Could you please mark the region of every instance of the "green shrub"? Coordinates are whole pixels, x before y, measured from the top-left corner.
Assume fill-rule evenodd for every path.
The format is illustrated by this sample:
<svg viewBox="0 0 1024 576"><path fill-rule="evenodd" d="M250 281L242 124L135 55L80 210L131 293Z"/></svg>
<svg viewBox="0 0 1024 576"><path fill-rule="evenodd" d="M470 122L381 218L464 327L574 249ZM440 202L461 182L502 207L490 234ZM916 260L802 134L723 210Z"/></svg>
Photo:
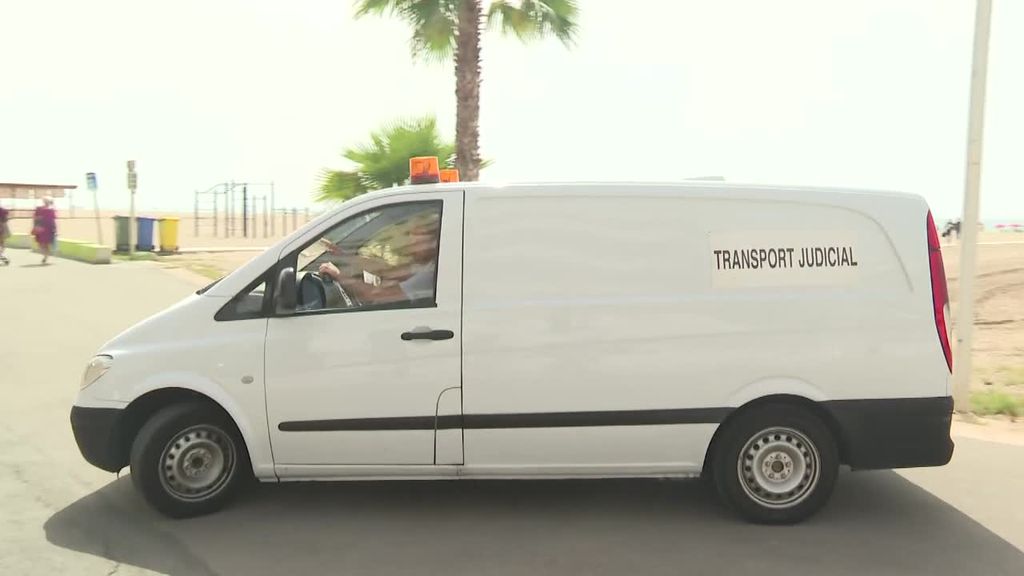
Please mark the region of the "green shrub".
<svg viewBox="0 0 1024 576"><path fill-rule="evenodd" d="M971 398L972 411L979 415L992 415L1001 414L1013 417L1017 417L1024 413L1024 399L1004 392L991 391L978 392L972 393Z"/></svg>

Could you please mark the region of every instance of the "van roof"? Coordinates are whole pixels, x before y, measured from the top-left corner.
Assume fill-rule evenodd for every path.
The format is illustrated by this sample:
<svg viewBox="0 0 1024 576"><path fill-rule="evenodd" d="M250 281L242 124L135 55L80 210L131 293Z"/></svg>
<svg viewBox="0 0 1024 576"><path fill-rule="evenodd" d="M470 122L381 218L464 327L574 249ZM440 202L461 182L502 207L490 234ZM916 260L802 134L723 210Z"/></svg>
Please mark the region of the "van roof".
<svg viewBox="0 0 1024 576"><path fill-rule="evenodd" d="M557 182L464 182L399 186L371 192L372 196L379 196L450 190L463 190L470 192L483 190L512 192L529 190L536 191L551 188L556 188L578 192L592 191L596 193L618 191L624 188L661 193L676 191L700 192L704 191L717 193L734 192L739 194L752 192L756 193L821 194L854 195L913 199L920 199L919 195L902 192L826 186L810 186L753 184L700 180L669 182L610 181L598 182L577 181Z"/></svg>

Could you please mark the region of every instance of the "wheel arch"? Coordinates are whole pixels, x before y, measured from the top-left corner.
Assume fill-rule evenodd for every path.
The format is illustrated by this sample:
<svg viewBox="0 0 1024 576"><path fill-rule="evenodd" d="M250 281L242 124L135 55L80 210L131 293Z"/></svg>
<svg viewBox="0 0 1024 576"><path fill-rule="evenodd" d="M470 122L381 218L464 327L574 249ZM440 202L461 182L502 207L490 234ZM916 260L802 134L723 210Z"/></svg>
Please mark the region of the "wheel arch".
<svg viewBox="0 0 1024 576"><path fill-rule="evenodd" d="M756 398L745 403L730 412L715 431L706 451L702 467L702 476L706 476L711 471L711 463L720 438L732 423L737 421L746 414L757 409L762 406L772 404L781 404L799 407L804 409L818 417L827 427L835 440L841 463L847 463L847 445L842 428L832 414L819 402L806 397L794 394L773 394Z"/></svg>
<svg viewBox="0 0 1024 576"><path fill-rule="evenodd" d="M234 427L242 442L246 457L252 467L250 440L234 416L219 402L210 396L196 390L179 387L167 387L152 390L141 395L129 403L126 407L117 432L118 451L123 461L127 465L132 443L143 425L158 411L168 406L190 402L201 402L217 408Z"/></svg>

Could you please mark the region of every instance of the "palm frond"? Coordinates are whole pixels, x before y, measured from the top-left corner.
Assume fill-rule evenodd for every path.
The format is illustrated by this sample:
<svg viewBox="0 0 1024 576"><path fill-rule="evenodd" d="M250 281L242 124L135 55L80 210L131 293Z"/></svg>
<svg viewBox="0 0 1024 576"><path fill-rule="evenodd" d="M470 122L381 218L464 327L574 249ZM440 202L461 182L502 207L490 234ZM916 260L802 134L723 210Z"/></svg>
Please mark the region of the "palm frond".
<svg viewBox="0 0 1024 576"><path fill-rule="evenodd" d="M356 0L355 5L356 11L355 16L358 18L367 15L381 15L388 12L397 12L397 5L403 4L403 0Z"/></svg>
<svg viewBox="0 0 1024 576"><path fill-rule="evenodd" d="M358 173L351 171L334 171L324 169L321 174L321 182L314 196L316 201L346 200L362 194L368 191Z"/></svg>
<svg viewBox="0 0 1024 576"><path fill-rule="evenodd" d="M396 16L407 22L413 31L410 40L412 54L430 59L442 61L448 60L454 53L456 38L458 0L357 0L355 14L357 18L369 15L383 15L388 14Z"/></svg>
<svg viewBox="0 0 1024 576"><path fill-rule="evenodd" d="M487 14L488 25L498 27L502 33L513 35L523 41L529 41L553 35L566 45L572 45L576 40L578 9L575 0L521 0L516 3L505 0L493 0Z"/></svg>
<svg viewBox="0 0 1024 576"><path fill-rule="evenodd" d="M408 180L408 159L417 156L437 156L442 163L451 162L455 154L455 143L442 138L438 132L436 118L430 116L419 118L396 120L372 132L367 141L345 149L341 155L356 166L354 170L324 170L321 179L321 184L315 196L318 200L347 199L372 190L403 184Z"/></svg>

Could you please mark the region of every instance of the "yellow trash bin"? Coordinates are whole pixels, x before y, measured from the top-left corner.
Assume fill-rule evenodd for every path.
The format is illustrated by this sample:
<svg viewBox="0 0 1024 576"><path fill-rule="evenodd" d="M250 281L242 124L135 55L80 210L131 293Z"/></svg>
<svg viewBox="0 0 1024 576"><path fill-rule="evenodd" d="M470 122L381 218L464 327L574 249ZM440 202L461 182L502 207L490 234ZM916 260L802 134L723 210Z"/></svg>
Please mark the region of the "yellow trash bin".
<svg viewBox="0 0 1024 576"><path fill-rule="evenodd" d="M178 241L179 218L175 217L159 218L160 253L175 253L179 250Z"/></svg>

